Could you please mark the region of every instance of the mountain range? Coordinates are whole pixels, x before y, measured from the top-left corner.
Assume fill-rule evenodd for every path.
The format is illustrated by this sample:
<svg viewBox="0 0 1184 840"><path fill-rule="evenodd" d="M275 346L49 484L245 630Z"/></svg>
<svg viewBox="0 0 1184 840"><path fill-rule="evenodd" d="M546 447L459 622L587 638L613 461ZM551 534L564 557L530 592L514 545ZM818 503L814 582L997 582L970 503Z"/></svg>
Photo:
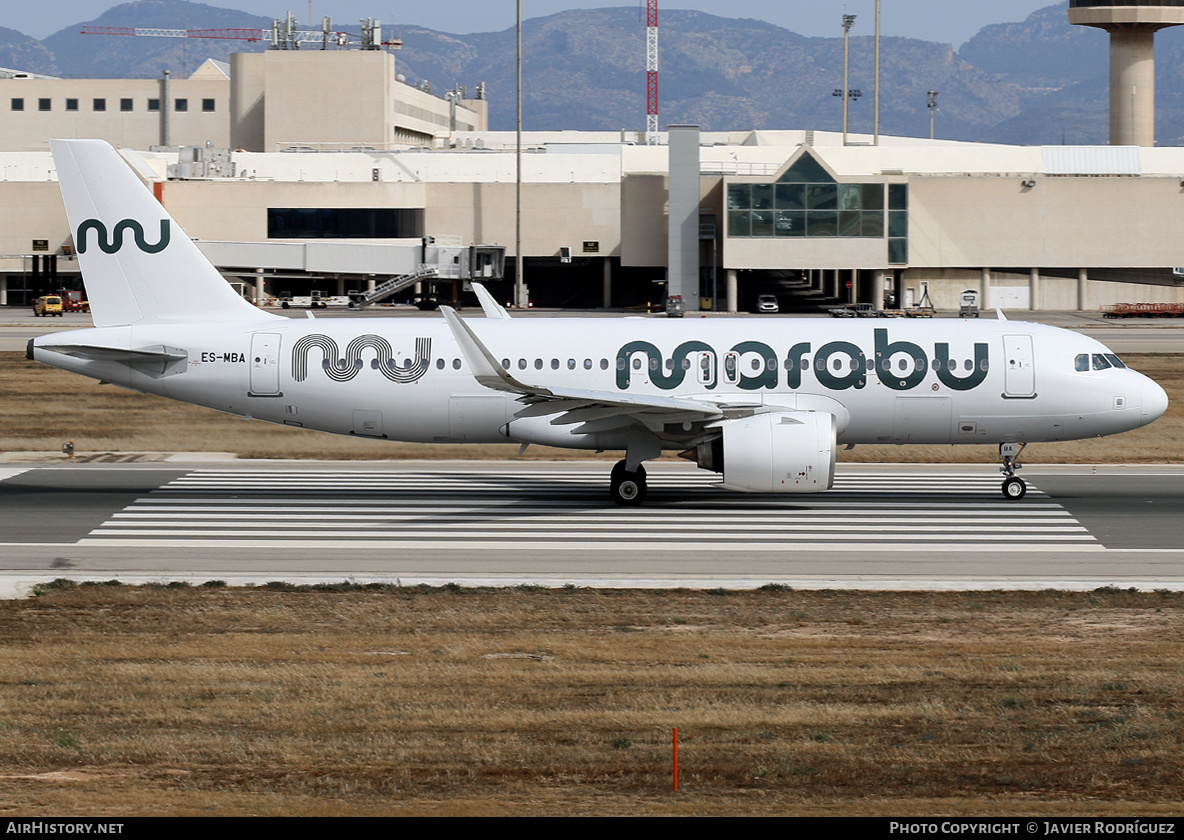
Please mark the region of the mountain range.
<svg viewBox="0 0 1184 840"><path fill-rule="evenodd" d="M1108 39L1103 31L1069 24L1064 2L1034 12L1024 21L986 26L960 48L921 39L885 37L881 45L881 133L928 136L927 91L938 90L935 134L941 138L1019 144L1105 144L1108 137ZM698 124L705 130L791 129L841 130L842 38L807 37L762 21L721 17L696 11L662 9L660 36L660 124ZM645 126L645 20L638 7L568 11L523 22L524 127L530 130L637 130ZM231 52L262 50L265 44L226 40L80 35L81 24L122 27L270 29L271 19L184 0L140 0L111 8L96 19L69 26L40 41L0 26L0 66L65 77L152 77L166 69L185 76L208 57L226 60ZM396 54L397 72L413 85L427 81L438 95L460 82L472 94L478 82L485 81L492 129L509 131L514 125L515 30L459 35L397 24L384 26L384 37L401 37L405 46ZM1157 34L1157 136L1159 145L1184 145L1184 28ZM850 131L869 134L872 128L873 39L866 35L850 38L850 86L863 94L850 105Z"/></svg>

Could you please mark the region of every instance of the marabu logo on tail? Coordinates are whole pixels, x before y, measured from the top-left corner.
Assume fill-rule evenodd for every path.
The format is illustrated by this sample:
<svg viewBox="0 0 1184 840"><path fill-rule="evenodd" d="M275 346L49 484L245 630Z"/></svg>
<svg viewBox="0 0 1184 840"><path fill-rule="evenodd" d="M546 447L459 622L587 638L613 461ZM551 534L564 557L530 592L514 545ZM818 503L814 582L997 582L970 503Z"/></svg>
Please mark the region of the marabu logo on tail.
<svg viewBox="0 0 1184 840"><path fill-rule="evenodd" d="M170 225L168 219L161 219L159 241L155 244L146 243L143 227L137 220L125 219L116 224L110 241L105 223L96 219L87 219L78 226L75 238L77 254L84 254L87 249L86 233L92 229L97 232L96 243L105 254L113 254L120 250L124 243L124 230L131 230L137 248L146 253L153 254L160 253L170 242Z"/></svg>

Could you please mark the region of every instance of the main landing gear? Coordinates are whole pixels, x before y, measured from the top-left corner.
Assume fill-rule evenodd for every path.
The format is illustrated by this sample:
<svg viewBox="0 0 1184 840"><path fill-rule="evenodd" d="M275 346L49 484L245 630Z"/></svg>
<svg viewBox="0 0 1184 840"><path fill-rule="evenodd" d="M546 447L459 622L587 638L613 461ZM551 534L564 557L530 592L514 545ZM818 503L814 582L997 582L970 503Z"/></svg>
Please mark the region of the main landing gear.
<svg viewBox="0 0 1184 840"><path fill-rule="evenodd" d="M999 469L1006 477L1002 484L1002 492L1005 498L1012 500L1022 499L1026 493L1026 485L1024 481L1015 475L1016 471L1022 468L1022 464L1018 463L1018 459L1027 443L1002 443L998 449L1004 465Z"/></svg>
<svg viewBox="0 0 1184 840"><path fill-rule="evenodd" d="M610 494L612 499L616 504L624 506L637 506L643 502L647 492L646 473L644 466L639 464L636 471L627 471L627 460L621 460L614 465L610 475Z"/></svg>

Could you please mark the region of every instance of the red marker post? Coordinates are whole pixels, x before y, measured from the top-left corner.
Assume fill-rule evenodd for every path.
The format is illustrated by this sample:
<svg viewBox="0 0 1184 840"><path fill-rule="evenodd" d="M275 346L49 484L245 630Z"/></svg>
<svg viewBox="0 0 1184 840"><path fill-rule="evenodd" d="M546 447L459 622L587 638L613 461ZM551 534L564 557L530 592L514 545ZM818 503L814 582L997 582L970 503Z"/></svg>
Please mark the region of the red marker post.
<svg viewBox="0 0 1184 840"><path fill-rule="evenodd" d="M673 728L673 789L676 793L678 790L678 732L677 728Z"/></svg>

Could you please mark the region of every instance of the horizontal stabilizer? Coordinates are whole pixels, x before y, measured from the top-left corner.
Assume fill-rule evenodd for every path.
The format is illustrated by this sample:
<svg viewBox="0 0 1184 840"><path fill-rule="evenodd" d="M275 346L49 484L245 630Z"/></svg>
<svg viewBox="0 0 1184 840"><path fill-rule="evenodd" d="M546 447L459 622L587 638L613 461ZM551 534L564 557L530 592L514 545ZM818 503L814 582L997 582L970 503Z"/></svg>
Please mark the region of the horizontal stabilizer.
<svg viewBox="0 0 1184 840"><path fill-rule="evenodd" d="M48 351L86 360L93 361L122 363L147 373L164 374L178 371L184 367L188 360L188 353L183 349L166 347L162 345L137 349L117 348L93 345L65 344L52 345L46 344L37 346L38 350Z"/></svg>

